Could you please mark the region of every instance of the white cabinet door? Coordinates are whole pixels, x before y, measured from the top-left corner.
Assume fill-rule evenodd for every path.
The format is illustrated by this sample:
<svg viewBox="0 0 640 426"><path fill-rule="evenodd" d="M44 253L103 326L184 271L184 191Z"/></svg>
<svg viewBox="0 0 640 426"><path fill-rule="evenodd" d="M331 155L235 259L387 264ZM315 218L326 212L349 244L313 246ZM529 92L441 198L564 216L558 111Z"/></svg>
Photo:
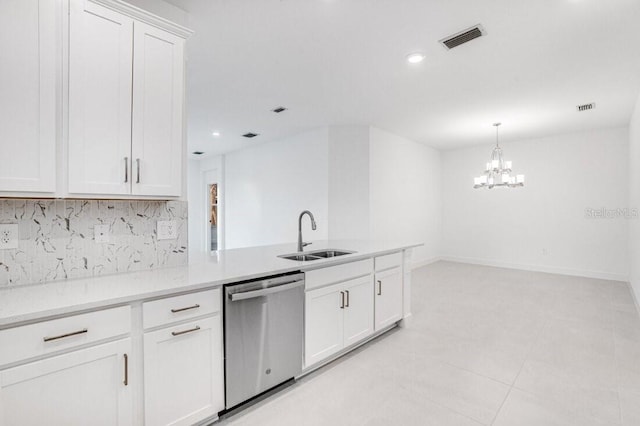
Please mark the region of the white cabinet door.
<svg viewBox="0 0 640 426"><path fill-rule="evenodd" d="M131 425L133 420L132 398L130 386L125 384L125 354L130 354L131 342L126 339L57 356L6 370L0 372L0 425L33 425L66 426L70 425L117 426Z"/></svg>
<svg viewBox="0 0 640 426"><path fill-rule="evenodd" d="M56 188L55 175L56 140L56 51L57 29L59 22L60 2L52 0L1 0L0 5L0 43L2 47L0 73L0 157L3 161L0 167L0 191L54 192Z"/></svg>
<svg viewBox="0 0 640 426"><path fill-rule="evenodd" d="M382 272L375 273L375 330L377 331L394 323L402 319L403 311L403 288L402 271L400 267Z"/></svg>
<svg viewBox="0 0 640 426"><path fill-rule="evenodd" d="M104 194L131 194L131 119L133 19L91 2L82 0L70 0L69 92L69 185L69 193Z"/></svg>
<svg viewBox="0 0 640 426"><path fill-rule="evenodd" d="M374 325L374 320L373 281L373 277L371 275L344 283L345 300L344 319L344 347L347 347L365 338L373 333Z"/></svg>
<svg viewBox="0 0 640 426"><path fill-rule="evenodd" d="M342 285L340 284L306 292L305 298L305 363L306 367L318 362L339 351L343 348L343 336L344 314Z"/></svg>
<svg viewBox="0 0 640 426"><path fill-rule="evenodd" d="M183 126L184 54L184 39L164 31L136 21L134 26L133 109L132 151L134 178L132 191L133 195L181 196L182 188Z"/></svg>
<svg viewBox="0 0 640 426"><path fill-rule="evenodd" d="M221 321L219 315L144 334L144 342L145 424L152 426L171 425L191 425L216 414L224 408L224 387Z"/></svg>

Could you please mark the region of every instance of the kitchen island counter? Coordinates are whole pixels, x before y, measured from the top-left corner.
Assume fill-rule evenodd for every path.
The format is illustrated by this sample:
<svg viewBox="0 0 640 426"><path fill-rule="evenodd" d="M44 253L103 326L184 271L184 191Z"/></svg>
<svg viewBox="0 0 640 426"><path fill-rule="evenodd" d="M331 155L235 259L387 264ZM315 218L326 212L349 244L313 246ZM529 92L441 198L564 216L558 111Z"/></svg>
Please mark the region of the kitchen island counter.
<svg viewBox="0 0 640 426"><path fill-rule="evenodd" d="M192 256L188 265L109 275L98 277L74 279L38 284L4 288L0 290L0 329L37 321L47 318L183 293L220 286L229 283L297 271L306 271L391 253L421 245L421 243L357 241L315 241L307 252L323 249L339 249L356 252L345 256L308 261L297 261L282 259L278 255L295 253L296 243L223 250L211 255Z"/></svg>

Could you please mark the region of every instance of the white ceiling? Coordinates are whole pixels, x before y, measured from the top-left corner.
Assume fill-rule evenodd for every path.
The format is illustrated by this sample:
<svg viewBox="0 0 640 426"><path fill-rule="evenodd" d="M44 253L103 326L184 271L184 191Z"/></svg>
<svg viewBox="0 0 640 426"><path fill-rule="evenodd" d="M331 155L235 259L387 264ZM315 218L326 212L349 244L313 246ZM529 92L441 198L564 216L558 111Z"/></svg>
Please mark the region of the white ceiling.
<svg viewBox="0 0 640 426"><path fill-rule="evenodd" d="M189 26L196 32L188 42L188 115L189 149L218 154L286 137L319 126L347 124L372 125L437 148L446 149L492 142L494 135L493 122L502 121L501 140L506 141L600 128L627 125L640 88L640 0L222 0L166 0L189 13ZM488 35L447 52L437 41L442 38L480 22ZM407 64L404 56L414 51L424 51L427 59L418 65ZM575 105L596 101L597 107L593 111L578 113ZM269 111L281 105L290 109L279 116ZM241 137L247 130L261 134L250 140ZM222 132L218 139L210 134L215 130Z"/></svg>

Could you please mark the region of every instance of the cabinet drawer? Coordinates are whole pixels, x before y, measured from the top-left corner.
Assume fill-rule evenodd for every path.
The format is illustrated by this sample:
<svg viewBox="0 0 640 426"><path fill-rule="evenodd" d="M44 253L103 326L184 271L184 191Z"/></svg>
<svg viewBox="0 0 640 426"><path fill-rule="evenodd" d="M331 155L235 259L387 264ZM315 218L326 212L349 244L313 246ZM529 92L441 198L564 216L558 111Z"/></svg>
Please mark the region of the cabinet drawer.
<svg viewBox="0 0 640 426"><path fill-rule="evenodd" d="M220 311L221 301L221 292L220 287L216 289L166 298L149 302L143 303L143 322L145 330L154 327L213 313Z"/></svg>
<svg viewBox="0 0 640 426"><path fill-rule="evenodd" d="M71 348L96 341L129 333L131 328L131 310L129 306L121 307L72 316L38 323L4 330L0 331L0 359L0 365L12 363L57 351Z"/></svg>
<svg viewBox="0 0 640 426"><path fill-rule="evenodd" d="M306 290L320 287L331 284L348 280L369 274L373 271L373 259L365 259L367 260L358 261L330 267L305 272L305 284Z"/></svg>
<svg viewBox="0 0 640 426"><path fill-rule="evenodd" d="M375 258L375 271L380 271L392 268L401 266L402 262L402 251L397 253L389 254L390 255L379 256Z"/></svg>

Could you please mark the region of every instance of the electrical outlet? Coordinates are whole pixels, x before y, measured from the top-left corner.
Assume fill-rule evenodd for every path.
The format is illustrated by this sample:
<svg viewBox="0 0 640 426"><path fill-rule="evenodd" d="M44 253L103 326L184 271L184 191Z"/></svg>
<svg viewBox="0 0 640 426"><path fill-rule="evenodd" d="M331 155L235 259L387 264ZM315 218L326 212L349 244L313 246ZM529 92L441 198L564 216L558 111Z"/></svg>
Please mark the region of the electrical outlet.
<svg viewBox="0 0 640 426"><path fill-rule="evenodd" d="M157 240L166 240L177 239L177 226L175 220L170 220L166 221L157 221Z"/></svg>
<svg viewBox="0 0 640 426"><path fill-rule="evenodd" d="M18 233L18 224L0 224L0 250L11 249L17 249L18 247L19 234Z"/></svg>
<svg viewBox="0 0 640 426"><path fill-rule="evenodd" d="M94 238L96 243L108 243L110 240L110 227L109 225L101 224L97 224L95 225L94 226Z"/></svg>

